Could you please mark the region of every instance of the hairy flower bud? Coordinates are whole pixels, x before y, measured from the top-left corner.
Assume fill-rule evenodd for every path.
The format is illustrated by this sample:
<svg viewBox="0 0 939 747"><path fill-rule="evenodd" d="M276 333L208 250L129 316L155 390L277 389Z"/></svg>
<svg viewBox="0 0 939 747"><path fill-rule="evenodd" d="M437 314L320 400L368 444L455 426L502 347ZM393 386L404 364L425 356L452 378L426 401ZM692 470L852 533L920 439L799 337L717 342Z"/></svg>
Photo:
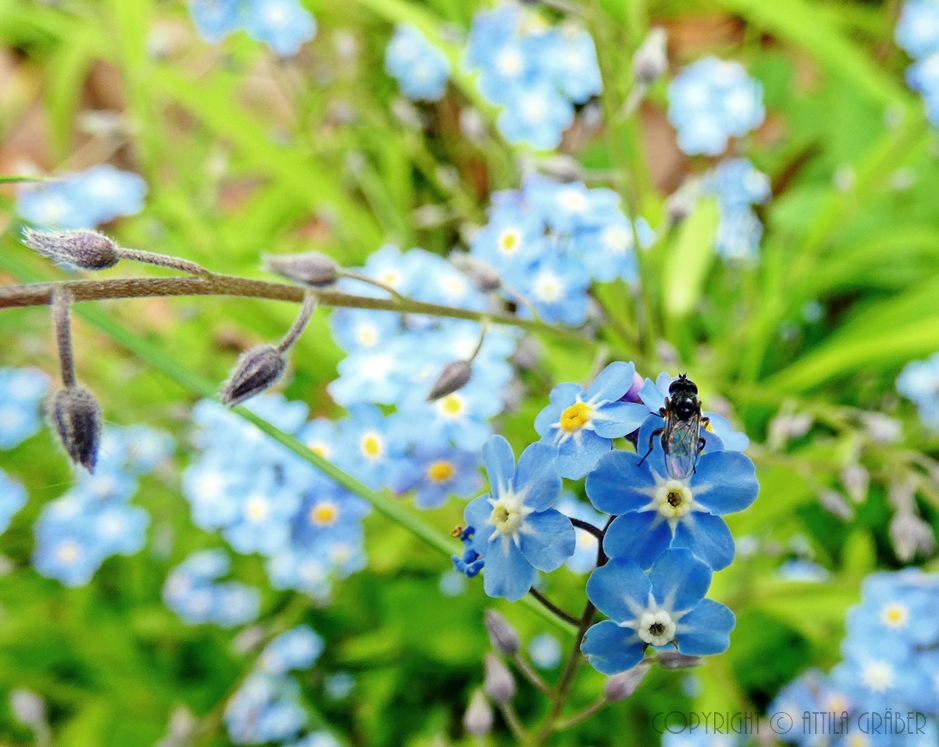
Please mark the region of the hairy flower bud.
<svg viewBox="0 0 939 747"><path fill-rule="evenodd" d="M66 451L73 462L80 465L90 472L94 470L102 426L102 411L95 398L87 389L77 386L71 386L59 391L55 396L52 407L51 419Z"/></svg>
<svg viewBox="0 0 939 747"><path fill-rule="evenodd" d="M841 480L846 492L852 501L856 504L863 503L867 497L870 480L869 471L858 463L853 463L845 467L841 474Z"/></svg>
<svg viewBox="0 0 939 747"><path fill-rule="evenodd" d="M339 268L335 261L331 258L318 252L312 251L304 253L285 255L264 255L265 268L290 280L314 287L323 287L335 283L339 275Z"/></svg>
<svg viewBox="0 0 939 747"><path fill-rule="evenodd" d="M478 689L473 693L463 719L463 725L467 732L474 736L481 737L487 735L491 730L493 723L493 714L491 706L482 691Z"/></svg>
<svg viewBox="0 0 939 747"><path fill-rule="evenodd" d="M481 292L485 293L497 290L501 287L501 279L497 271L490 265L476 259L461 251L452 251L448 259L455 268L470 278Z"/></svg>
<svg viewBox="0 0 939 747"><path fill-rule="evenodd" d="M619 702L631 698L649 670L651 665L647 662L641 662L633 668L621 673L608 677L605 683L603 691L604 698L610 702Z"/></svg>
<svg viewBox="0 0 939 747"><path fill-rule="evenodd" d="M936 542L934 533L930 525L917 515L910 512L898 511L890 522L889 533L898 559L905 563L911 561L918 552L928 556L935 550Z"/></svg>
<svg viewBox="0 0 939 747"><path fill-rule="evenodd" d="M484 688L487 695L497 704L504 704L509 702L514 698L516 691L515 681L510 671L500 658L494 654L488 653L484 656L485 670Z"/></svg>
<svg viewBox="0 0 939 747"><path fill-rule="evenodd" d="M244 352L239 358L228 380L224 385L221 396L222 404L232 407L265 390L277 382L283 374L286 367L286 358L272 345L258 345Z"/></svg>
<svg viewBox="0 0 939 747"><path fill-rule="evenodd" d="M514 656L520 649L520 640L517 632L500 613L493 609L487 609L484 615L484 623L487 630L492 647L499 653L505 656Z"/></svg>
<svg viewBox="0 0 939 747"><path fill-rule="evenodd" d="M636 52L633 58L633 69L636 80L646 85L650 85L660 78L666 71L668 65L666 44L667 40L667 33L665 29L660 27L654 27L648 34Z"/></svg>
<svg viewBox="0 0 939 747"><path fill-rule="evenodd" d="M854 515L854 510L851 506L838 491L832 490L823 490L819 495L819 500L822 508L843 521L849 521L853 519Z"/></svg>
<svg viewBox="0 0 939 747"><path fill-rule="evenodd" d="M472 365L467 361L459 360L450 363L446 366L432 387L427 397L427 401L434 401L459 390L468 383L472 375Z"/></svg>
<svg viewBox="0 0 939 747"><path fill-rule="evenodd" d="M703 657L685 655L674 651L658 653L655 660L660 667L673 670L678 669L685 669L700 666L704 663Z"/></svg>
<svg viewBox="0 0 939 747"><path fill-rule="evenodd" d="M119 260L118 245L110 238L96 231L88 229L64 230L36 230L25 228L23 232L23 243L30 248L60 264L84 270L100 270L114 266Z"/></svg>

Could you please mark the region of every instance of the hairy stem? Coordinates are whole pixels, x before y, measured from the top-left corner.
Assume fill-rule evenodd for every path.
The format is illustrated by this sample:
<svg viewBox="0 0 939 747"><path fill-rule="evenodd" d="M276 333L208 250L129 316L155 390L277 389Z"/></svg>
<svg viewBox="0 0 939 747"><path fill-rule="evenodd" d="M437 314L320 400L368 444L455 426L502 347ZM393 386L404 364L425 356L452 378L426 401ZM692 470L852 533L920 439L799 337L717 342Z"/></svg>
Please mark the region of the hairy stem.
<svg viewBox="0 0 939 747"><path fill-rule="evenodd" d="M230 296L259 298L302 303L308 290L299 286L225 275L212 274L206 277L176 278L123 278L64 281L5 286L0 286L0 309L44 305L50 304L54 289L65 288L70 291L75 302L129 298L182 296ZM576 333L535 320L522 319L506 314L485 313L409 299L393 300L354 295L333 291L315 290L310 292L314 294L319 305L327 306L391 311L399 313L411 313L512 325L530 330L543 332L593 348L598 342L580 336Z"/></svg>
<svg viewBox="0 0 939 747"><path fill-rule="evenodd" d="M304 300L301 311L294 323L277 346L277 350L281 353L286 352L297 340L307 325L317 305L317 299L314 293L308 292Z"/></svg>
<svg viewBox="0 0 939 747"><path fill-rule="evenodd" d="M574 625L578 625L580 621L576 618L562 610L536 589L533 586L529 591L530 594L555 615L564 620Z"/></svg>
<svg viewBox="0 0 939 747"><path fill-rule="evenodd" d="M385 283L360 273L346 269L342 269L338 271L340 276L355 280L378 288L388 293L395 299L399 301L404 301L405 297L400 294L396 289Z"/></svg>
<svg viewBox="0 0 939 747"><path fill-rule="evenodd" d="M516 741L522 745L527 744L528 736L513 706L509 702L496 705L499 710Z"/></svg>
<svg viewBox="0 0 939 747"><path fill-rule="evenodd" d="M122 259L139 262L155 266L178 270L199 277L210 277L214 274L197 263L180 258L147 251L120 247L117 251L118 256Z"/></svg>
<svg viewBox="0 0 939 747"><path fill-rule="evenodd" d="M516 653L512 658L519 672L537 689L545 695L551 695L552 689L521 654Z"/></svg>
<svg viewBox="0 0 939 747"><path fill-rule="evenodd" d="M68 289L59 289L52 296L53 319L58 352L59 356L62 380L65 387L73 387L76 382L70 323L72 297Z"/></svg>

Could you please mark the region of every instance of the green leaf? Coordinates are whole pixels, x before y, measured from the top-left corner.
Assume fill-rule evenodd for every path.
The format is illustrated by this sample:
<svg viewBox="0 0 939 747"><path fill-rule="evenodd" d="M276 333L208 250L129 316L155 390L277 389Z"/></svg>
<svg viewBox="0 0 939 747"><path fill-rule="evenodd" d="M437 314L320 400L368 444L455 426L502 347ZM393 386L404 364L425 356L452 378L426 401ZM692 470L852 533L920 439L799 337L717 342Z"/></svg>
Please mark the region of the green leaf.
<svg viewBox="0 0 939 747"><path fill-rule="evenodd" d="M665 259L664 271L665 307L672 317L681 317L693 310L701 297L706 277L714 258L714 236L718 223L718 209L714 199L700 200L693 212L681 225L674 245Z"/></svg>

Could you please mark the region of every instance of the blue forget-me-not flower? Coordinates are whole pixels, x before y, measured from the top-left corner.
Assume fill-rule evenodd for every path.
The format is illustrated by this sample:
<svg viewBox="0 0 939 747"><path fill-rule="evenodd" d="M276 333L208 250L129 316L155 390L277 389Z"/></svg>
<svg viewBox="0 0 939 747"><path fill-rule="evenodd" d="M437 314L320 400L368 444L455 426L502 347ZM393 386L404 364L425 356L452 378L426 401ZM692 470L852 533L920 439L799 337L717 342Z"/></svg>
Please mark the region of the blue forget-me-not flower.
<svg viewBox="0 0 939 747"><path fill-rule="evenodd" d="M403 94L413 100L436 101L443 97L450 74L450 64L445 54L427 40L417 28L409 24L398 24L385 52L385 70L396 79Z"/></svg>

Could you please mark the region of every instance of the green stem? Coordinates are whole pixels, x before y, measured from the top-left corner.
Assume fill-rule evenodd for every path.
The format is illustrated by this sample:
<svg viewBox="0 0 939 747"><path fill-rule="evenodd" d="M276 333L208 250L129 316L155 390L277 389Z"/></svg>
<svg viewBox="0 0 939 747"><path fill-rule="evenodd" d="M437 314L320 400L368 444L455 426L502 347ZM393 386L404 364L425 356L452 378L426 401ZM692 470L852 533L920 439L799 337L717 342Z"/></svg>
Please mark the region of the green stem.
<svg viewBox="0 0 939 747"><path fill-rule="evenodd" d="M555 729L557 731L562 731L573 727L587 720L594 715L598 713L609 704L609 701L602 697L570 718L557 722Z"/></svg>

